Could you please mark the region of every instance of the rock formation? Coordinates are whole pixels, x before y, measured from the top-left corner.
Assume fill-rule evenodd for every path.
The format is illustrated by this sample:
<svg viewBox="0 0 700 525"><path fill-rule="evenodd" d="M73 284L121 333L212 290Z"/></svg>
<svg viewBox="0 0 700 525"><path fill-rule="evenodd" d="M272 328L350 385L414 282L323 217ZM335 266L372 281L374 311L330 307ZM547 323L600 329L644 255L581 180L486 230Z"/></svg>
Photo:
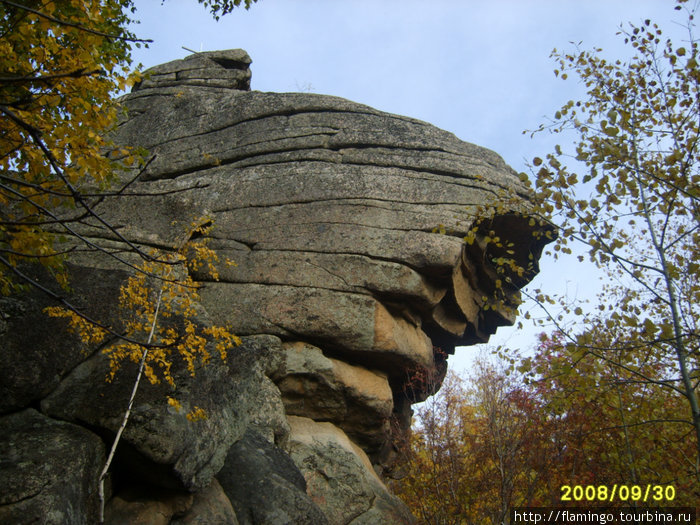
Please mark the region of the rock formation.
<svg viewBox="0 0 700 525"><path fill-rule="evenodd" d="M179 398L186 404L206 407L208 419L193 424L167 408L168 385L142 386L115 465L107 508L107 523L373 524L413 522L405 506L387 491L380 477L392 460L394 439L410 425L410 405L437 389L455 347L486 341L498 326L511 323L520 288L533 272L504 281L492 261L506 250L484 240L487 235L508 239L517 261L538 260L543 245L521 214L502 212L481 228L470 245L464 242L478 208L501 198L528 197L516 173L495 153L464 142L426 123L326 95L250 91L249 57L242 49L198 54L153 68L122 102L126 115L112 138L120 145L146 148L152 159L128 192L139 196L103 200L96 209L132 243L163 249L175 246L182 231L172 225L203 217L213 222L211 245L221 257L236 261L237 267L221 266L218 282L197 271L194 276L203 286L201 323L227 324L245 341L226 360L201 367L193 378L184 371L176 378ZM0 365L0 440L5 451L0 472L0 523L46 511L47 523L93 523L97 473L120 421L136 369L126 367L113 383L105 383L107 359L93 348L87 350L68 336L59 320L46 320L41 313L42 297L3 298L0 333L6 342ZM90 253L71 259L75 301L103 319L109 319L119 286L128 275L124 267ZM488 303L497 288L504 290L501 304ZM86 235L104 236L97 227L86 229Z"/></svg>

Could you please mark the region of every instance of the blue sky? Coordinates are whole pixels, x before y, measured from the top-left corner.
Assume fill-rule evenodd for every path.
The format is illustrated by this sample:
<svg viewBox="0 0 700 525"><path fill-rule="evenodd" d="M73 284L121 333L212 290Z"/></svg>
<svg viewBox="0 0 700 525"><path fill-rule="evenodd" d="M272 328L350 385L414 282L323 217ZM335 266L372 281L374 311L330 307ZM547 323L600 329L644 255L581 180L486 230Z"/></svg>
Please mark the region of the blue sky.
<svg viewBox="0 0 700 525"><path fill-rule="evenodd" d="M523 130L534 129L565 102L583 96L582 86L574 79L563 81L554 77L551 49L573 50L572 41L587 49L600 46L609 57L624 58L630 52L616 33L622 23L650 18L660 24L670 36L680 41L682 29L671 22L677 17L671 0L261 0L249 10L239 9L217 22L194 0L135 0L138 36L155 40L149 49L135 50L134 59L147 67L187 56L184 46L199 52L243 47L252 57L252 89L264 91L307 91L344 97L386 111L422 119L456 134L461 139L495 150L517 171L526 171L526 161L545 154L558 142L565 146L564 137L537 134L533 140ZM551 290L569 290L573 296L592 288L593 273L544 260L541 279ZM525 348L535 343L535 328L521 333L501 328L492 341ZM458 370L468 366L470 352L459 353L450 361Z"/></svg>

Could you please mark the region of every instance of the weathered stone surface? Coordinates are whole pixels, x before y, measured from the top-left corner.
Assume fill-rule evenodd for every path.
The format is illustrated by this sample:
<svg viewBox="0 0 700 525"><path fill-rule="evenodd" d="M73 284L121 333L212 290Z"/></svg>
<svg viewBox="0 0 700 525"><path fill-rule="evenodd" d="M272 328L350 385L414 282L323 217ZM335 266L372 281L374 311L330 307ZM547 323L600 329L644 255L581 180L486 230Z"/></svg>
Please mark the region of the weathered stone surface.
<svg viewBox="0 0 700 525"><path fill-rule="evenodd" d="M249 67L252 61L247 53L240 49L220 51L195 53L182 60L173 61L150 69L142 81L135 86L133 91L180 86L191 86L201 88L223 88L245 90L250 90L251 73Z"/></svg>
<svg viewBox="0 0 700 525"><path fill-rule="evenodd" d="M208 285L202 300L218 322L230 322L243 334L270 333L286 339L308 341L354 364L371 364L396 377L414 366L432 366L432 346L439 346L450 354L456 345L485 341L498 325L513 322L509 313L487 308L482 298L498 277L490 266L492 248L464 250L462 238L471 227L475 209L496 200L499 194L527 196L519 177L495 153L459 140L453 135L418 120L386 113L336 97L305 94L196 89L184 81L146 85L122 99L130 115L113 137L120 144L147 147L155 157L135 186L139 191L168 194L139 198L138 203L104 201L102 211L124 226L123 233L134 240L169 245L176 240L171 221L208 214L215 225L212 244L219 253L238 262L238 267L221 269L221 282ZM514 214L508 221L493 220L488 226L504 237L511 231L519 233L518 260L537 257L542 243L533 238L526 220ZM157 68L160 73L183 68L185 62L206 60L198 56ZM207 59L206 68L216 68L215 61ZM433 232L441 224L448 235ZM124 220L139 215L140 221Z"/></svg>
<svg viewBox="0 0 700 525"><path fill-rule="evenodd" d="M228 497L217 480L213 479L211 484L206 488L194 495L194 500L192 505L183 517L171 520L170 525L239 525L235 512Z"/></svg>
<svg viewBox="0 0 700 525"><path fill-rule="evenodd" d="M92 525L97 522L98 511L97 480L105 459L103 442L98 437L87 430L73 424L51 420L31 408L24 411L0 417L0 523L20 525L34 523L53 525L76 524Z"/></svg>
<svg viewBox="0 0 700 525"><path fill-rule="evenodd" d="M283 408L278 391L276 400L272 394L276 389L268 379L263 391L260 386L266 379L257 360L261 357L255 344L244 343L241 347L231 349L226 363L214 361L198 369L194 377L181 367L173 374L177 389L175 395L166 383L153 385L144 379L136 396L129 422L123 434L121 447L136 453L137 457L124 459L129 468L154 483L166 486L179 486L192 490L205 488L222 466L230 446L241 437L249 425L256 424L268 430L271 437L286 438L287 428L282 422ZM100 353L76 367L51 395L41 402L42 410L49 415L85 424L113 433L119 428L131 391L137 370L136 364L127 362L112 383L105 382L109 367L106 357ZM186 417L186 413L196 406L204 408L208 418L192 423ZM167 395L174 395L182 402L183 409L176 413L166 402Z"/></svg>
<svg viewBox="0 0 700 525"><path fill-rule="evenodd" d="M283 344L286 358L283 365L273 376L282 395L287 415L305 416L316 421L329 421L339 427L369 454L379 453L388 440L389 430L389 421L393 408L393 395L386 374L351 365L337 359L325 357L319 348L302 342Z"/></svg>
<svg viewBox="0 0 700 525"><path fill-rule="evenodd" d="M404 524L414 523L414 519L404 504L389 492L377 476L368 458L363 451L348 438L344 432L330 423L319 423L307 418L293 416L289 416L291 428L290 441L290 455L305 477L309 494L325 514L330 524L335 525L355 523L381 523Z"/></svg>
<svg viewBox="0 0 700 525"><path fill-rule="evenodd" d="M43 310L49 306L56 306L55 302L35 289L23 294L9 297L0 297L0 339L2 346L0 353L0 413L21 409L51 392L65 374L91 354L95 348L85 344L67 331L65 320L48 317ZM81 267L69 263L68 268L73 290L71 301L85 313L94 318L114 323L114 300L121 282L128 276L124 269L93 269L86 271ZM46 276L37 272L33 277L47 281ZM46 283L56 291L61 292L55 284Z"/></svg>
<svg viewBox="0 0 700 525"><path fill-rule="evenodd" d="M326 517L306 493L306 483L303 476L288 455L253 430L249 430L230 450L224 466L218 476L219 481L234 506L240 525L278 525L294 523L300 525L322 525L327 523Z"/></svg>
<svg viewBox="0 0 700 525"><path fill-rule="evenodd" d="M362 294L371 293L377 297L400 298L416 304L421 304L426 309L430 309L444 297L446 291L433 287L428 280L419 273L407 266L362 255L317 253L309 251L251 250L244 246L240 249L234 249L221 242L218 252L238 264L234 267L227 266L220 268L220 279L227 283L255 283L271 285L286 285L298 287L321 287L331 290ZM206 280L207 276L199 274L200 279ZM213 245L218 246L220 241L216 240Z"/></svg>
<svg viewBox="0 0 700 525"><path fill-rule="evenodd" d="M383 304L370 296L361 294L343 293L320 288L248 284L211 283L201 293L202 299L218 324L228 322L237 333L246 334L263 333L274 334L281 337L311 341L322 347L332 347L336 352L344 354L352 361L362 363L370 362L377 368L384 369L393 374L402 374L402 368L415 365L432 366L433 359L431 342L421 328L402 318L391 315Z"/></svg>

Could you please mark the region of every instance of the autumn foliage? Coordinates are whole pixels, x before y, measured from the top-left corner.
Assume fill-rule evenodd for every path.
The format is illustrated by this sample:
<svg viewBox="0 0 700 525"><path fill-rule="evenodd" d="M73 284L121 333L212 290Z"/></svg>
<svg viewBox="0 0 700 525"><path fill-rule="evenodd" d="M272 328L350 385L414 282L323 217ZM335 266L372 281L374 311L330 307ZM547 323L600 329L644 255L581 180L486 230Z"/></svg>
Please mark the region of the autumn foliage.
<svg viewBox="0 0 700 525"><path fill-rule="evenodd" d="M193 222L185 242L171 252L152 252L153 259L142 264L137 272L121 286L119 299L120 319L123 326L118 340L101 351L109 357L110 370L107 380L112 381L125 361L143 362L143 373L153 385L165 380L172 388L176 387L171 370L177 359L194 376L197 364L206 364L211 358L211 347L225 361L228 350L240 344L240 339L225 327L202 322L200 318L198 290L200 286L191 277L190 270L205 268L212 279L218 279L217 264L220 258L208 245L208 235L213 226L210 220L202 219ZM70 328L84 343L100 343L109 335L108 331L84 319L79 313L64 307L50 307L45 310L49 316L67 318ZM179 403L172 397L169 403L178 409Z"/></svg>
<svg viewBox="0 0 700 525"><path fill-rule="evenodd" d="M603 506L694 506L700 496L695 477L693 430L684 416L684 399L654 396L647 385L620 374L619 369L590 358L575 359L562 347L560 336L544 339L534 356L527 360L522 373L507 368L499 361L482 357L477 361L469 379L449 373L441 391L417 410L413 435L403 449L403 462L397 469L392 488L402 497L422 523L434 525L508 523L509 508L516 506L601 506L600 501L563 501L563 486L639 486L654 485L673 486L674 500L635 502L631 494L626 501L607 502Z"/></svg>
<svg viewBox="0 0 700 525"><path fill-rule="evenodd" d="M130 199L129 186L140 174L139 165L145 161L145 153L117 147L106 138L118 121L120 108L114 96L140 78L137 70L132 67L131 49L149 42L137 38L128 28L135 10L132 0L76 0L37 2L0 0L0 294L10 294L32 285L55 299L57 306L46 309L48 315L66 318L70 329L91 345L103 343L111 364L110 380L126 359L139 362L144 354L144 373L151 382L164 380L173 385L171 366L176 355L192 373L196 363L210 359L209 340L221 357L239 340L223 327L202 326L197 319L197 286L189 272L196 270L217 278L217 256L205 243L212 223L204 219L172 227L183 231L185 240L178 245L151 251L129 240L97 211L97 205L103 198ZM120 313L116 326L87 316L69 301L70 285L65 265L68 255L82 252L109 260L133 274L122 287L118 301ZM64 294L56 293L50 283L42 283L28 276L27 267L41 263L63 288ZM215 16L229 13L241 0L199 0ZM246 9L255 0L245 0Z"/></svg>
<svg viewBox="0 0 700 525"><path fill-rule="evenodd" d="M631 58L625 60L606 57L602 49L554 52L557 76L577 78L587 91L584 99L568 101L540 131L576 136L571 145L556 146L553 152L532 161L538 214L557 227L559 235L554 245L554 257L577 253L580 262L599 268L603 286L595 302L572 305L569 298L559 298L565 314L577 317L578 330L567 330L559 323L557 327L575 353L597 359L601 367L614 366L622 376L648 385L648 396L664 396L670 404L683 397L686 403L685 421L694 427L696 478L700 484L700 405L698 398L700 359L700 266L700 55L695 33L695 19L700 3L677 0L674 7L683 17L679 24L684 34L675 41L665 35L663 27L651 20L622 25L619 35L630 48ZM542 303L557 302L539 290L533 294ZM559 315L548 315L548 320L560 323Z"/></svg>
<svg viewBox="0 0 700 525"><path fill-rule="evenodd" d="M127 0L90 0L32 3L3 1L0 5L0 236L0 292L6 294L25 284L17 270L22 264L39 262L51 270L60 282L66 286L62 263L67 250L76 248L77 226L88 220L109 230L92 211L96 196L115 182L115 169L133 166L137 159L133 152L119 149L105 156L106 132L116 124L118 112L113 96L137 78L131 67L130 47L137 39L126 29L131 2Z"/></svg>
<svg viewBox="0 0 700 525"><path fill-rule="evenodd" d="M239 343L239 339L225 328L203 321L198 310L198 288L189 271L203 270L216 280L217 255L205 245L212 221L197 221L182 228L186 240L176 246L162 246L152 251L127 238L96 209L103 198L130 198L129 186L141 175L146 153L114 146L107 137L118 121L120 108L115 96L140 78L137 69L132 68L131 49L149 41L137 39L129 30L135 8L132 0L0 0L0 294L9 295L33 286L58 304L45 310L49 316L65 318L70 329L93 348L98 344L110 361L109 382L127 359L139 363L139 371L121 423L99 479L100 523L104 520L105 480L122 433L127 424L142 375L154 384L163 380L176 388L171 369L178 360L193 375L197 364L206 364L215 352L224 360L227 350ZM71 302L66 259L79 252L112 261L132 275L122 286L118 300L120 314L116 323L89 317ZM232 11L242 0L198 0L217 18ZM41 264L63 290L57 293L51 283L33 279L28 268ZM203 409L197 406L186 416L193 421L207 417ZM167 401L175 409L182 408L174 396ZM256 0L244 0L246 9Z"/></svg>

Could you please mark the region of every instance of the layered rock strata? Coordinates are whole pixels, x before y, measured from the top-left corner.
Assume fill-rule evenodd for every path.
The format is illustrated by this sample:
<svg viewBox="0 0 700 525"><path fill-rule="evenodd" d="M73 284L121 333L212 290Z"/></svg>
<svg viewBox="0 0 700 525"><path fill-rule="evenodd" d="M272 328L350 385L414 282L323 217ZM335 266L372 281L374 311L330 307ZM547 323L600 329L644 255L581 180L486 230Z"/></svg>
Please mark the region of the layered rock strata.
<svg viewBox="0 0 700 525"><path fill-rule="evenodd" d="M149 162L125 192L133 196L102 200L96 208L131 243L167 250L181 242L182 228L193 220L212 221L211 245L221 259L234 260L236 267L221 265L218 282L194 270L201 288L202 323L225 324L246 339L228 361L201 368L193 379L185 372L177 379L184 402L208 408L209 419L195 427L162 403L169 390L160 384L140 392L115 471L108 517L115 524L145 512L167 517L163 523L324 523L411 523L407 508L388 493L377 473L391 461L394 440L410 425L410 405L438 389L449 356L459 346L485 342L498 326L513 323L519 288L533 276L543 243L520 213L528 195L516 173L495 153L465 142L426 123L331 96L250 91L250 58L241 50L200 53L149 70L134 91L121 99L126 115L112 138L121 146L146 148ZM49 370L39 364L53 331L31 334L31 349L21 337L8 344L7 364L20 353L38 369L29 375L4 369L2 412L16 411L31 405L45 413L27 412L21 417L68 420L62 428L88 428L98 443L90 450L103 455L98 436L110 444L135 370L127 369L115 385L103 383L107 360L93 349L82 353L69 343L56 345L65 356ZM125 277L112 262L84 255L71 261L81 283L97 282L104 293L94 294L78 285L76 292L87 307L102 314ZM7 302L3 337L40 314L42 302ZM472 230L477 209L513 200L474 232L468 244L462 239ZM525 274L504 275L493 261L506 254L524 265L535 262ZM82 462L74 467L81 480L94 480ZM104 231L88 224L84 235L102 238ZM95 495L83 496L81 508L93 509ZM487 240L498 237L511 243L505 247ZM119 239L111 239L115 251L124 248ZM12 480L0 472L0 487ZM24 432L22 424L8 438Z"/></svg>

